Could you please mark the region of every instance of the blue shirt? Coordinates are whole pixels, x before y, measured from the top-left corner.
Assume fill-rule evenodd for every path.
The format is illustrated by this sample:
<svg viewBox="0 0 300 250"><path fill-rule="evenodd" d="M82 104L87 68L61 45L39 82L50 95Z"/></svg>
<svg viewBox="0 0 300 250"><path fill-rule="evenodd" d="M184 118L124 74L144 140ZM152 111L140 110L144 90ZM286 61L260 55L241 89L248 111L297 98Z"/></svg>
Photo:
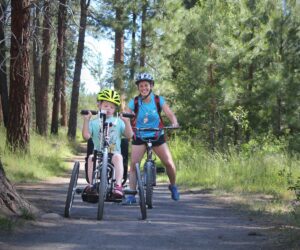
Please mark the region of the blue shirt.
<svg viewBox="0 0 300 250"><path fill-rule="evenodd" d="M138 114L136 118L136 127L139 128L157 128L159 127L160 119L159 115L155 101L155 96L152 92L150 95L151 99L149 103L145 102L143 102L141 97L138 98ZM146 131L142 132L138 132L136 136L139 137L154 137L156 134L156 132ZM128 104L129 109L133 111L134 113L134 99L131 99ZM159 97L160 101L160 107L162 107L165 103L165 98L161 96Z"/></svg>
<svg viewBox="0 0 300 250"><path fill-rule="evenodd" d="M114 117L110 117L106 119L106 122L112 123L113 125L110 129L110 142L109 140L110 145L108 151L108 152L113 153L121 153L121 138L124 133L125 129L125 123L119 118ZM94 145L94 149L99 150L100 150L100 141L99 136L100 122L99 118L95 119L94 119L89 122L89 131L91 135Z"/></svg>

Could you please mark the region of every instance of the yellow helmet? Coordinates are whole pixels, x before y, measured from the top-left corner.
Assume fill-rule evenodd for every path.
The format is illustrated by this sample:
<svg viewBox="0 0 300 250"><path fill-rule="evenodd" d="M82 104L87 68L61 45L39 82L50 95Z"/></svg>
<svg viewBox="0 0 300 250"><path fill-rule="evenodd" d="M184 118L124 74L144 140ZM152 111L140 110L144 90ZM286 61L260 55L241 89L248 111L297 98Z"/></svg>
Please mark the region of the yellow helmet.
<svg viewBox="0 0 300 250"><path fill-rule="evenodd" d="M118 106L120 106L121 101L120 96L116 91L108 89L103 89L105 90L100 91L97 96L97 101L107 101L116 104Z"/></svg>

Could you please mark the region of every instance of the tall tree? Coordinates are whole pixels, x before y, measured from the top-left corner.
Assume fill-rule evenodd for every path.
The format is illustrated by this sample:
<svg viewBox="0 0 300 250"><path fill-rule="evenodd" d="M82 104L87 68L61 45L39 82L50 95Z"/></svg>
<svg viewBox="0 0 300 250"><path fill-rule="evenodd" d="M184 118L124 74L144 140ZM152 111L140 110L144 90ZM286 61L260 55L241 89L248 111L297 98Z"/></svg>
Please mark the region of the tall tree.
<svg viewBox="0 0 300 250"><path fill-rule="evenodd" d="M75 61L75 68L74 73L72 90L71 99L71 103L69 120L68 127L68 136L69 138L74 140L76 136L77 121L78 103L79 97L80 81L82 65L84 46L85 35L87 19L87 15L88 9L90 2L90 0L81 0L80 3L81 8L80 23L77 50Z"/></svg>
<svg viewBox="0 0 300 250"><path fill-rule="evenodd" d="M146 29L147 13L148 1L143 1L142 10L142 26L140 44L140 66L141 68L145 67L146 62L146 37L147 27Z"/></svg>
<svg viewBox="0 0 300 250"><path fill-rule="evenodd" d="M1 3L0 10L0 66L0 96L1 108L0 113L4 114L3 115L4 126L7 127L8 119L8 91L7 76L6 57L6 53L7 47L6 49L5 34L5 25L7 5L6 1L2 1Z"/></svg>
<svg viewBox="0 0 300 250"><path fill-rule="evenodd" d="M133 9L132 14L132 23L131 40L131 48L130 65L130 75L129 80L133 82L134 80L136 64L136 41L137 23L137 16L136 11L137 10Z"/></svg>
<svg viewBox="0 0 300 250"><path fill-rule="evenodd" d="M67 87L66 74L67 65L66 64L66 47L64 42L63 56L64 60L62 71L62 80L61 93L61 97L60 101L61 105L61 120L60 122L62 127L66 127L67 125L67 95L66 91ZM66 35L65 33L64 40L65 42L66 40Z"/></svg>
<svg viewBox="0 0 300 250"><path fill-rule="evenodd" d="M37 87L37 91L38 95L37 94L38 105L36 105L37 112L36 113L36 120L37 132L42 135L47 135L48 119L48 97L49 77L49 73L51 50L50 38L51 36L51 0L44 0L44 11L43 30L42 34L43 46L42 52L41 69L41 76L40 81Z"/></svg>
<svg viewBox="0 0 300 250"><path fill-rule="evenodd" d="M29 107L30 71L29 73L29 43L30 29L29 31L30 23L30 0L11 0L11 45L10 52L11 56L10 65L10 86L9 97L10 101L9 110L9 117L7 129L7 144L10 150L17 151L28 152L29 150L30 135L29 130L29 120L30 116Z"/></svg>
<svg viewBox="0 0 300 250"><path fill-rule="evenodd" d="M33 73L33 77L34 77L33 81L34 87L35 103L36 113L35 111L36 118L35 116L37 122L36 123L36 131L39 131L38 127L42 118L43 117L40 117L42 111L39 106L40 98L39 94L40 88L39 86L41 81L41 65L40 44L40 29L41 31L40 22L40 11L41 5L38 1L35 5L35 11L33 21L32 20L33 26L33 48L32 55Z"/></svg>
<svg viewBox="0 0 300 250"><path fill-rule="evenodd" d="M114 68L115 74L114 72L115 77L114 86L116 90L122 93L124 92L123 72L124 64L124 30L122 23L122 19L123 11L121 6L117 6L115 12L116 10L116 15L115 36L115 43L114 64Z"/></svg>
<svg viewBox="0 0 300 250"><path fill-rule="evenodd" d="M57 42L56 62L55 77L53 104L52 114L51 133L54 134L58 134L59 114L60 105L61 99L61 90L64 85L65 73L65 66L64 68L65 62L64 54L65 42L66 23L67 13L66 0L60 0L59 10L58 17Z"/></svg>

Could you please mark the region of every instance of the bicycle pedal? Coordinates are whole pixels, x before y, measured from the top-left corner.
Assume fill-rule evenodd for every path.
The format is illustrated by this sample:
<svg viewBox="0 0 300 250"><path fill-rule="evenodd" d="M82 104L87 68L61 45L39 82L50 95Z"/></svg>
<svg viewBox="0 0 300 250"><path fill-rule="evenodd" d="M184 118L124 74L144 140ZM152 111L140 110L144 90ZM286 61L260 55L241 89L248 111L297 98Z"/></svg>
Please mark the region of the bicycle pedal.
<svg viewBox="0 0 300 250"><path fill-rule="evenodd" d="M125 195L136 195L137 193L137 191L136 190L124 189L123 191Z"/></svg>

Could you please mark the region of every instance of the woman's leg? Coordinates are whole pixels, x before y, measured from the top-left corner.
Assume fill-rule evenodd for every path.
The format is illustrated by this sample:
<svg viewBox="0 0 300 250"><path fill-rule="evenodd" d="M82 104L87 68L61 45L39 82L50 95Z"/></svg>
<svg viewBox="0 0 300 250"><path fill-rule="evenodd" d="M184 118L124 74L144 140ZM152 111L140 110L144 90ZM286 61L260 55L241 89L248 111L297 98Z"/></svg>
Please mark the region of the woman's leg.
<svg viewBox="0 0 300 250"><path fill-rule="evenodd" d="M132 145L131 152L131 163L130 168L129 185L131 190L136 190L136 174L135 169L136 163L138 163L141 161L146 150L146 146L144 145Z"/></svg>
<svg viewBox="0 0 300 250"><path fill-rule="evenodd" d="M176 168L174 163L168 146L167 143L161 144L163 145L153 147L153 149L155 153L160 159L164 165L165 165L168 177L171 185L175 185L176 181Z"/></svg>

